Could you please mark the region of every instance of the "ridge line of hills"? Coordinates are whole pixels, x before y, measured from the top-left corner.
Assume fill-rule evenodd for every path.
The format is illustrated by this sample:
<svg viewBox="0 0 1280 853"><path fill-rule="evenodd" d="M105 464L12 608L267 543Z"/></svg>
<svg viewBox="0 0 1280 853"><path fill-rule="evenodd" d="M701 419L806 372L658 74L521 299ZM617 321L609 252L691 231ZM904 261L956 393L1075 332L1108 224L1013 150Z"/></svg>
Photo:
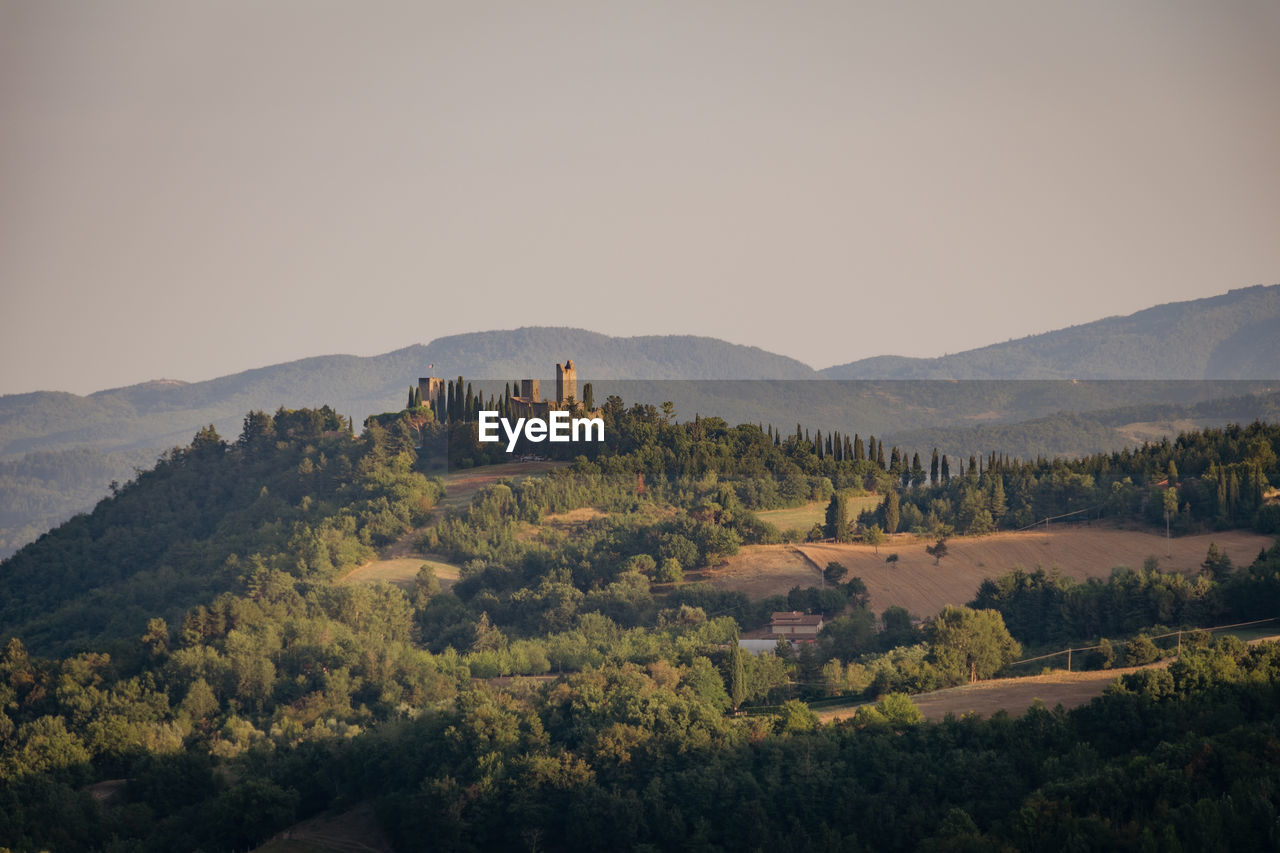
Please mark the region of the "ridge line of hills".
<svg viewBox="0 0 1280 853"><path fill-rule="evenodd" d="M1026 421L1066 412L1095 412L1130 403L1150 406L1204 404L1214 399L1258 395L1257 418L1273 409L1270 380L1280 380L1280 285L1247 287L1209 298L1170 304L934 359L882 356L816 370L802 362L755 347L694 335L617 337L567 327L532 327L451 335L376 356L314 356L193 383L162 379L85 395L46 391L0 396L0 557L105 495L111 480L126 481L166 448L186 444L197 430L212 423L222 435L235 436L249 410L329 406L360 424L368 414L401 409L408 386L434 362L440 375L504 381L549 374L554 364L570 356L579 364L581 381L618 381L628 402L646 399L646 391L675 401L681 418L698 411L746 421L794 422L798 417L816 426L922 439L930 428L952 428L949 439L993 434L965 426ZM905 380L1074 379L1259 380L1255 382L1165 392L1153 387L1134 399L1117 396L1117 389L1086 389L1057 404L1052 390L992 392L990 411L975 407L975 389L948 392L936 385L866 393L838 387L829 394L812 392L832 380ZM1090 422L1056 424L1059 433L1074 429L1080 440L1063 445L1063 452L1095 449L1115 431ZM786 380L754 387L740 400L732 383L714 388L694 383L678 388L653 384L668 380L746 380ZM1151 420L1177 420L1183 415L1153 410ZM1231 403L1233 417L1253 406ZM1201 405L1196 414L1202 421L1214 407Z"/></svg>

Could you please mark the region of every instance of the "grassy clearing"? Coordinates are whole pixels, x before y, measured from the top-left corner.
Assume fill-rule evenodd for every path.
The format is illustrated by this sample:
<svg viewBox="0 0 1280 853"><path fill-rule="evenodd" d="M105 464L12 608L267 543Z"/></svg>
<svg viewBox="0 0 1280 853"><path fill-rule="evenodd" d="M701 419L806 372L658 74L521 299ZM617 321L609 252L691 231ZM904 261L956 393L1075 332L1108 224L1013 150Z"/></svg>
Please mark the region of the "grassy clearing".
<svg viewBox="0 0 1280 853"><path fill-rule="evenodd" d="M792 529L806 532L815 524L824 524L828 501L811 501L799 507L765 511L755 513L759 518L772 524L780 530ZM879 495L852 496L849 500L849 513L851 518L855 518L862 510L875 508L883 500Z"/></svg>
<svg viewBox="0 0 1280 853"><path fill-rule="evenodd" d="M459 577L459 567L433 557L402 557L390 559L373 561L352 571L342 578L341 583L373 583L379 581L385 581L406 590L411 589L418 572L424 563L432 567L443 589L448 589Z"/></svg>

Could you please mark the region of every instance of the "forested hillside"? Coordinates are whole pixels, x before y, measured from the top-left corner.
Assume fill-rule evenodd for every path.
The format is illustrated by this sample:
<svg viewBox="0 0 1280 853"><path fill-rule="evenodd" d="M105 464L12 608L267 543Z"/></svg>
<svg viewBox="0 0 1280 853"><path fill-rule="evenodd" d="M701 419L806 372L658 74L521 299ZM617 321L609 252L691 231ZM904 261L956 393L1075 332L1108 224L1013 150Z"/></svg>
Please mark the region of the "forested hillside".
<svg viewBox="0 0 1280 853"><path fill-rule="evenodd" d="M640 379L745 378L817 378L815 371L796 361L755 348L694 336L611 337L577 329L536 327L452 336L368 358L344 355L322 356L258 369L203 382L163 380L81 396L56 391L0 396L0 558L76 512L88 511L107 491L109 482L130 480L136 466L149 467L163 451L186 442L195 430L210 423L223 434L234 434L245 411L305 407L325 399L341 415L359 424L370 414L398 408L403 402L404 386L429 373L428 364L482 378L550 377L554 364L572 356L589 367L591 377Z"/></svg>
<svg viewBox="0 0 1280 853"><path fill-rule="evenodd" d="M55 391L0 396L0 557L8 554L54 523L88 509L113 480L123 481L206 424L231 435L245 411L312 406L320 399L359 425L368 414L397 409L406 388L433 363L441 374L502 381L535 376L550 381L553 364L571 357L581 366L584 380L624 380L615 392L630 400L673 401L682 417L712 412L734 422L767 421L783 410L830 430L891 432L902 445L940 445L955 453L996 450L1017 456L1075 454L1115 448L1135 437L1111 425L1071 417L1128 404L1184 405L1216 398L1275 392L1269 383L1202 393L1157 386L1069 393L1052 407L1033 403L1026 391L951 391L937 384L913 390L844 388L817 392L807 380L880 378L885 379L1276 379L1280 374L1280 286L1247 288L1209 299L1159 306L1126 318L1115 318L940 359L876 358L817 372L794 359L710 338L687 336L611 337L579 329L534 327L449 336L374 357L321 356L194 383L166 379L80 396ZM1204 413L1159 428L1168 436L1187 428L1270 417L1270 410L1238 411ZM991 435L982 431L987 426L1055 416L1063 411L1069 418ZM748 388L732 383L676 380L787 380ZM962 430L947 437L930 431L956 428ZM987 418L966 428L966 418Z"/></svg>
<svg viewBox="0 0 1280 853"><path fill-rule="evenodd" d="M233 442L207 427L100 503L0 565L0 845L16 849L244 850L307 816L366 802L399 850L431 843L454 849L721 849L763 844L804 850L1039 849L1182 847L1266 848L1279 815L1267 755L1280 651L1193 632L1205 624L1275 613L1280 604L1280 547L1238 568L1209 553L1203 578L1119 569L1108 582L1074 588L1051 575L992 566L992 581L968 607L957 601L918 625L899 607L871 614L861 580L830 564L820 585L757 601L686 579L742 546L816 533L773 529L754 510L829 500L827 535L840 539L914 528L942 547L950 537L1084 507L1096 517L1139 523L1170 510L1182 529L1279 525L1280 506L1266 496L1280 477L1280 427L1235 425L1084 460L922 459L868 436L730 424L711 416L681 424L657 407L602 400L607 441L565 448L573 463L540 477L494 484L454 511L437 509L442 484L422 474L429 460L417 451L445 437L460 466L484 461L470 407L408 409L375 419L358 437L333 409L249 413ZM1137 673L1091 708L927 725L906 694L997 676L1027 648L1060 639L1115 643L1089 666L1142 662L1170 652L1150 639L1162 625L1187 629L1184 655L1166 670ZM781 608L821 612L828 622L817 642L751 657L735 641ZM425 564L409 587L343 582L348 570L390 543L413 543ZM809 701L869 702L839 726L819 726ZM844 501L870 491L883 499L856 525ZM424 557L461 570L447 590ZM570 533L544 520L590 509ZM99 803L84 786L112 779L116 794ZM553 676L539 683L490 680L518 675ZM1146 784L1130 785L1137 760Z"/></svg>

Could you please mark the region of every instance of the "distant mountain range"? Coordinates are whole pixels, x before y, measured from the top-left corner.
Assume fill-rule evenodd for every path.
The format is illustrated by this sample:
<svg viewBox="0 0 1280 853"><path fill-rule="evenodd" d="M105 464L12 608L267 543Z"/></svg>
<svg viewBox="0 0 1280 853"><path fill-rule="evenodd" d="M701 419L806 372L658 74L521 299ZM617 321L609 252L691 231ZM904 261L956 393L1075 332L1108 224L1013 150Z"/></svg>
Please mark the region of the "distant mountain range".
<svg viewBox="0 0 1280 853"><path fill-rule="evenodd" d="M573 357L584 381L599 380L598 397L611 380L645 380L626 401L632 402L646 385L670 400L682 395L651 385L655 380L782 380L909 379L1280 379L1280 285L1237 290L1211 298L1159 306L1139 312L935 359L884 356L816 370L796 360L752 347L696 336L612 337L580 329L536 327L453 335L374 357L322 356L260 368L200 383L159 380L82 396L56 391L0 396L0 558L75 512L90 508L112 479L124 481L167 447L186 444L200 427L212 423L228 439L237 436L247 411L330 405L360 425L368 414L402 409L409 387L434 364L436 376L509 381L531 376L551 380L554 364ZM986 415L973 398L1012 399L1006 393L949 393L943 388L820 394L767 382L739 397L732 384L713 388L688 386L677 412L685 418L696 410L729 418L791 423L812 418L815 426L899 433L926 441L931 425L952 430L979 417L992 424L1017 421L1018 407L997 402ZM1104 409L1130 402L1184 404L1206 401L1206 390L1146 393L1129 401L1114 391L1093 388L1067 395L1062 410ZM1021 418L1040 418L1055 410L1051 391ZM1223 389L1222 397L1263 392L1267 387ZM846 409L855 398L872 407L851 416ZM1083 445L1067 443L1060 452L1072 451Z"/></svg>
<svg viewBox="0 0 1280 853"><path fill-rule="evenodd" d="M1280 284L1237 289L1220 296L1153 307L1128 316L1110 318L938 358L874 357L827 368L820 374L833 379L1280 379Z"/></svg>

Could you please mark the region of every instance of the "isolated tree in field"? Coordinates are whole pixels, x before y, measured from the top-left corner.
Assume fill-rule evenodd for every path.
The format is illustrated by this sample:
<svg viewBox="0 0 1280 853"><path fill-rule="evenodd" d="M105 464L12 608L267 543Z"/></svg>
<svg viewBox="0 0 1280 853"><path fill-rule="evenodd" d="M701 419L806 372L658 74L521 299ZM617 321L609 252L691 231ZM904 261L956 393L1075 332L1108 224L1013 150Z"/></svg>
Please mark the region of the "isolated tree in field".
<svg viewBox="0 0 1280 853"><path fill-rule="evenodd" d="M1222 580L1232 571L1233 567L1230 557L1219 550L1215 543L1210 543L1204 562L1201 566L1201 574L1216 580Z"/></svg>
<svg viewBox="0 0 1280 853"><path fill-rule="evenodd" d="M890 564L896 564L899 560L899 556L897 552L889 554L886 558L886 562Z"/></svg>
<svg viewBox="0 0 1280 853"><path fill-rule="evenodd" d="M935 558L935 566L939 565L941 559L946 556L948 551L945 538L940 538L934 545L926 546L926 553Z"/></svg>
<svg viewBox="0 0 1280 853"><path fill-rule="evenodd" d="M879 546L885 542L886 538L884 531L877 525L871 525L863 534L865 543L872 545L877 556Z"/></svg>
<svg viewBox="0 0 1280 853"><path fill-rule="evenodd" d="M931 654L941 669L959 678L967 677L969 682L989 678L1003 667L1017 658L1022 649L1009 633L999 612L994 610L974 610L970 608L947 605L935 620L931 634Z"/></svg>
<svg viewBox="0 0 1280 853"><path fill-rule="evenodd" d="M834 584L838 583L847 575L848 569L840 563L836 561L829 561L823 572L823 577L826 582Z"/></svg>

